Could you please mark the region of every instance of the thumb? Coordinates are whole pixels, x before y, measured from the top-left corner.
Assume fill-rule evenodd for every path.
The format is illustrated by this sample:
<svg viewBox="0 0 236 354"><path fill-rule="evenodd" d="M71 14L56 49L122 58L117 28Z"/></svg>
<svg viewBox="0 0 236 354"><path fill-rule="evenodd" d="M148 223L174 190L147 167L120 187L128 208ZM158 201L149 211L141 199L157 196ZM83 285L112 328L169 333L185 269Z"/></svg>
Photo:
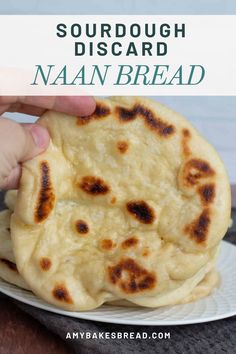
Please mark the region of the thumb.
<svg viewBox="0 0 236 354"><path fill-rule="evenodd" d="M44 151L48 146L49 145L50 137L48 132L46 128L38 124L22 124L20 125L23 130L24 134L24 144L22 144L22 147L20 155L18 160L19 162L23 162L30 159Z"/></svg>
<svg viewBox="0 0 236 354"><path fill-rule="evenodd" d="M47 147L50 139L49 134L45 128L37 124L20 124L13 121L9 119L4 118L0 118L0 189L9 186L7 185L12 185L11 180L14 174L14 181L16 181L17 177L20 173L19 163L30 159L44 151Z"/></svg>

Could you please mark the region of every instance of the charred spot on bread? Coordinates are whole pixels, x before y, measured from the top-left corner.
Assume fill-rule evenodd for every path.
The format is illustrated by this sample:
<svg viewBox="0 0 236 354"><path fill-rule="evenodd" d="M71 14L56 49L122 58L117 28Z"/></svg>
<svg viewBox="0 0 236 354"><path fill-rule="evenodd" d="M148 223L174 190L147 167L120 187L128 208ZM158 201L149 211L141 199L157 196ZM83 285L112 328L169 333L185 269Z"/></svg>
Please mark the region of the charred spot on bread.
<svg viewBox="0 0 236 354"><path fill-rule="evenodd" d="M191 133L190 133L189 129L185 128L182 131L182 145L183 155L186 157L188 157L191 153L189 145L189 141L191 137Z"/></svg>
<svg viewBox="0 0 236 354"><path fill-rule="evenodd" d="M105 250L111 250L115 245L111 239L102 239L101 242L101 248Z"/></svg>
<svg viewBox="0 0 236 354"><path fill-rule="evenodd" d="M201 159L194 158L188 161L187 161L183 168L183 181L185 185L190 186L194 186L198 184L199 180L214 176L215 172L208 162Z"/></svg>
<svg viewBox="0 0 236 354"><path fill-rule="evenodd" d="M56 284L52 292L54 298L59 301L62 302L64 302L68 304L72 304L73 302L73 301L69 293L64 284L60 283L62 284Z"/></svg>
<svg viewBox="0 0 236 354"><path fill-rule="evenodd" d="M95 111L92 115L98 118L104 117L108 116L111 112L110 108L107 106L103 104L99 103L97 103Z"/></svg>
<svg viewBox="0 0 236 354"><path fill-rule="evenodd" d="M146 247L143 251L142 255L143 257L147 257L150 253L150 252L149 248Z"/></svg>
<svg viewBox="0 0 236 354"><path fill-rule="evenodd" d="M131 201L126 204L126 207L129 213L142 223L147 224L151 224L153 223L155 218L155 214L153 208L148 205L145 201L139 200L141 201Z"/></svg>
<svg viewBox="0 0 236 354"><path fill-rule="evenodd" d="M175 132L175 127L171 124L168 123L159 117L157 117L155 113L150 109L142 105L138 104L136 104L133 108L127 109L129 108L119 107L119 106L116 108L117 114L121 122L128 122L132 121L138 117L139 117L143 118L145 123L147 127L154 131L161 137L167 137L173 135Z"/></svg>
<svg viewBox="0 0 236 354"><path fill-rule="evenodd" d="M184 137L191 137L191 133L190 133L189 129L185 128L182 130L182 132Z"/></svg>
<svg viewBox="0 0 236 354"><path fill-rule="evenodd" d="M16 264L4 258L1 258L0 261L6 265L9 269L13 271L17 271L17 267Z"/></svg>
<svg viewBox="0 0 236 354"><path fill-rule="evenodd" d="M205 240L206 241L210 226L211 221L210 214L210 210L206 207L197 218L196 220L195 220L185 227L184 232L190 236L196 243L200 244L204 244Z"/></svg>
<svg viewBox="0 0 236 354"><path fill-rule="evenodd" d="M99 119L104 118L110 114L111 112L110 108L103 104L99 103L97 103L96 108L93 114L89 116L79 117L77 117L77 125L83 125L88 124L91 120L95 119Z"/></svg>
<svg viewBox="0 0 236 354"><path fill-rule="evenodd" d="M137 245L139 241L137 237L133 236L134 237L129 237L129 238L123 241L121 245L123 249L125 249L136 246Z"/></svg>
<svg viewBox="0 0 236 354"><path fill-rule="evenodd" d="M76 231L80 234L87 234L89 231L89 227L87 223L85 221L81 220L77 220L75 223Z"/></svg>
<svg viewBox="0 0 236 354"><path fill-rule="evenodd" d="M120 120L120 121L124 122L128 122L133 120L137 118L136 117L137 113L135 108L133 109L128 109L123 107L119 107L119 105L116 109L117 114Z"/></svg>
<svg viewBox="0 0 236 354"><path fill-rule="evenodd" d="M115 204L117 199L115 198L117 197L112 197L111 201L110 202L111 204Z"/></svg>
<svg viewBox="0 0 236 354"><path fill-rule="evenodd" d="M213 183L208 183L210 184L205 184L201 186L198 188L198 192L199 194L203 205L205 205L209 204L213 202L215 197L215 184Z"/></svg>
<svg viewBox="0 0 236 354"><path fill-rule="evenodd" d="M89 194L94 196L99 195L104 195L110 192L110 188L107 183L100 178L92 176L84 176L79 184L79 187L85 192Z"/></svg>
<svg viewBox="0 0 236 354"><path fill-rule="evenodd" d="M50 259L48 257L45 257L41 258L40 262L40 266L43 271L48 271L51 267L52 263Z"/></svg>
<svg viewBox="0 0 236 354"><path fill-rule="evenodd" d="M125 141L118 141L117 144L117 148L121 154L127 153L125 152L127 151L129 146L127 142Z"/></svg>
<svg viewBox="0 0 236 354"><path fill-rule="evenodd" d="M120 261L117 265L108 267L109 281L114 285L118 285L124 293L130 294L137 293L145 290L149 290L153 289L156 285L157 281L156 277L154 273L150 272L146 269L138 264L134 259L130 258L125 258L120 260Z"/></svg>
<svg viewBox="0 0 236 354"><path fill-rule="evenodd" d="M155 114L149 109L140 105L137 105L136 108L137 113L141 115L144 119L147 126L156 132L159 136L163 137L167 137L171 135L175 132L174 126L173 125L166 122L160 118L155 116Z"/></svg>
<svg viewBox="0 0 236 354"><path fill-rule="evenodd" d="M79 126L88 124L92 119L92 116L85 116L81 117L77 117L76 125L77 124Z"/></svg>
<svg viewBox="0 0 236 354"><path fill-rule="evenodd" d="M49 215L53 209L55 200L55 196L54 193L51 179L50 174L50 167L48 162L46 161L41 161L40 164L40 171L41 177L40 184L40 188L35 208L34 217L36 223L39 223L45 220Z"/></svg>

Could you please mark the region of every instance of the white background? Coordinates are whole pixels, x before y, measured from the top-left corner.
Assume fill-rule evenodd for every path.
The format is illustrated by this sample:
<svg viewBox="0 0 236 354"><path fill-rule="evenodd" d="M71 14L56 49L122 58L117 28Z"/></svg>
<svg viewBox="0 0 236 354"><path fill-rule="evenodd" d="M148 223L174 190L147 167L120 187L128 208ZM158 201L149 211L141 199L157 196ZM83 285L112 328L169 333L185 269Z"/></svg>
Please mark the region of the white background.
<svg viewBox="0 0 236 354"><path fill-rule="evenodd" d="M140 16L136 15L122 16L80 16L0 16L0 25L1 41L0 72L0 94L11 95L46 95L50 94L71 95L81 94L102 95L222 95L236 95L236 72L235 68L236 58L235 34L236 30L236 16ZM172 29L176 23L180 24L185 23L186 31L186 38L175 38L173 34L167 38L163 38L158 34L153 38L147 38L144 34L138 38L134 38L128 35L118 39L114 36L110 38L102 38L98 35L90 40L83 31L81 37L75 39L69 35L65 38L57 38L56 33L56 27L58 23L66 23L68 27L78 22L84 29L86 23L96 23L97 27L103 23L109 23L113 27L117 23L123 23L129 28L130 23L138 23L142 27L144 23L157 23L157 29L161 23L169 23ZM170 79L181 64L184 72L189 70L190 65L201 65L205 68L206 74L202 82L198 85L191 86L185 85L144 85L141 79L138 85L128 86L118 86L113 84L116 82L119 64L128 65L147 65L152 69L156 65L169 65L171 74ZM168 46L168 54L164 56L114 56L110 55L104 56L95 55L91 56L86 52L85 56L75 57L74 52L74 41L87 43L105 41L109 46L115 41L120 41L125 49L128 45L131 40L138 46L140 42L150 41L154 44L158 41L165 41ZM37 63L45 67L51 64L55 65L51 82L57 77L63 67L67 65L69 79L71 82L84 64L89 82L90 80L94 63L102 68L104 64L111 65L104 86L99 84L83 86L67 86L63 85L53 86L45 86L41 80L42 84L37 86L30 85L34 80ZM152 76L147 77L152 81Z"/></svg>

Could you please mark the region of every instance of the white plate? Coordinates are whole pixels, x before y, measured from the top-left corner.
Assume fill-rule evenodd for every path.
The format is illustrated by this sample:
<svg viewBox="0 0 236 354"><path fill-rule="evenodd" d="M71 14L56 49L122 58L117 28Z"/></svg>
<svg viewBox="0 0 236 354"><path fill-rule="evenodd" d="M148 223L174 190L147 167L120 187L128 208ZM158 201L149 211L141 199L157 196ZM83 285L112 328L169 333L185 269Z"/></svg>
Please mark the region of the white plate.
<svg viewBox="0 0 236 354"><path fill-rule="evenodd" d="M95 310L87 312L67 312L50 305L39 299L32 293L0 280L0 291L24 303L52 312L72 317L89 320L112 323L139 325L181 325L207 322L230 317L236 314L236 266L235 262L236 258L236 246L223 241L221 247L220 255L218 261L218 267L221 277L221 283L219 288L215 290L213 294L205 298L195 302L187 304L168 307L164 307L156 309L144 308L131 308L105 305Z"/></svg>

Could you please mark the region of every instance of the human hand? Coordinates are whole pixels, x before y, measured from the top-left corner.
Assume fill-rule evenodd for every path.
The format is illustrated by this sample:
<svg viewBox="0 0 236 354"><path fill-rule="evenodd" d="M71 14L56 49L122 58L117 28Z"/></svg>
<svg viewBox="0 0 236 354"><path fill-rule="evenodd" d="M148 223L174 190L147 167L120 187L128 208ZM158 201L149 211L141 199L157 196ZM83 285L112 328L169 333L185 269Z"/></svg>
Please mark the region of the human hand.
<svg viewBox="0 0 236 354"><path fill-rule="evenodd" d="M50 139L49 135L46 129L37 124L20 124L12 120L6 118L0 117L0 189L13 189L17 188L21 174L21 163L34 157L42 152L48 147ZM92 97L66 96L57 97L53 96L34 96L16 97L0 96L0 115L7 111L10 112L16 112L39 116L49 109L62 112L73 115L78 115L85 116L93 113L95 106L95 102Z"/></svg>

